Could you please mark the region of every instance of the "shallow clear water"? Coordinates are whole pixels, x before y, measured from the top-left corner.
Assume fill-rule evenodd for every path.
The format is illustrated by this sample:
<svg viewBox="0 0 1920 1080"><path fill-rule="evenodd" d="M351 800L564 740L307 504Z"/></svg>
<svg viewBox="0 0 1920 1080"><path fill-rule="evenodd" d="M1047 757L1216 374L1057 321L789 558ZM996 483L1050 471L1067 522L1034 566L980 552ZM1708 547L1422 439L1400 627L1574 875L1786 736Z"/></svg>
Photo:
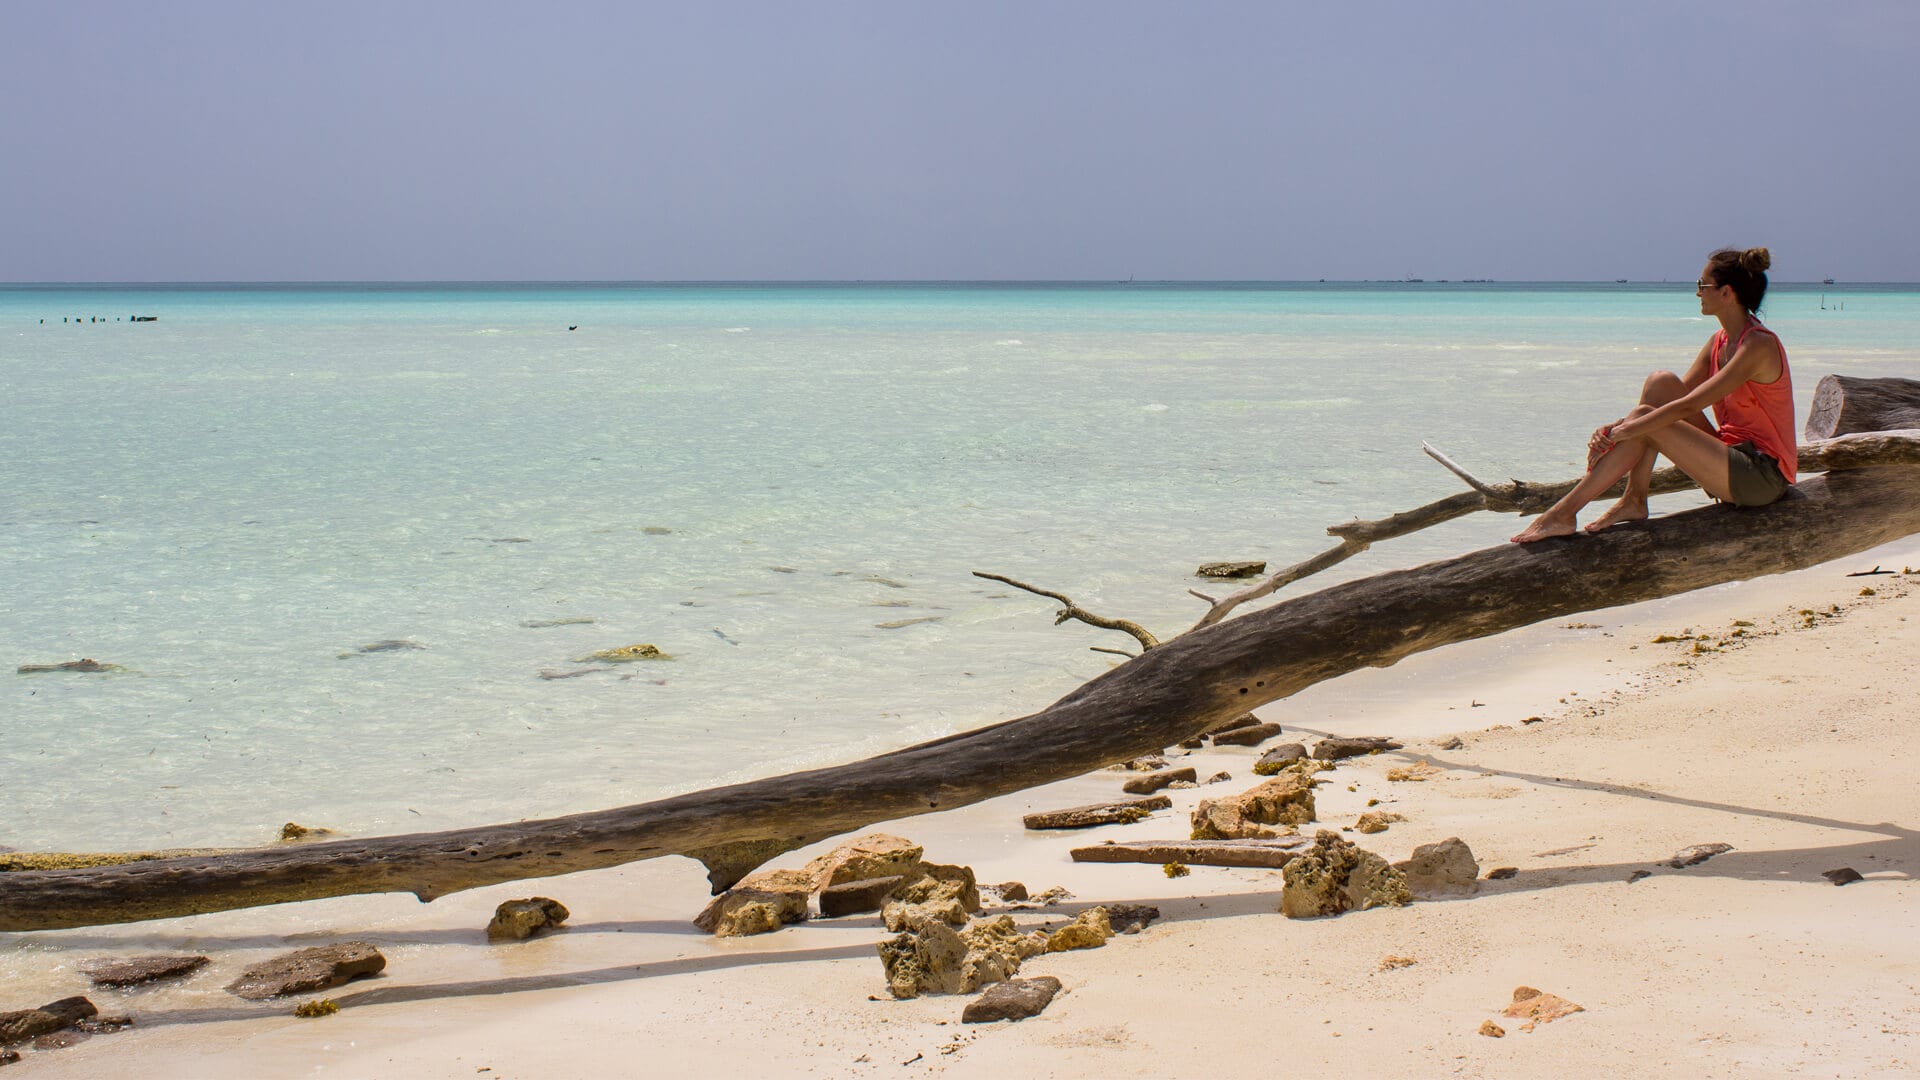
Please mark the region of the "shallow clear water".
<svg viewBox="0 0 1920 1080"><path fill-rule="evenodd" d="M1277 567L1327 547L1326 524L1407 509L1459 486L1419 452L1428 438L1486 477L1564 478L1579 469L1587 429L1624 411L1646 370L1684 367L1710 331L1686 286L538 286L0 287L0 664L111 661L125 673L8 675L0 708L0 843L27 849L258 842L287 819L372 835L587 810L861 755L1035 710L1112 662L1085 647L1131 643L1077 624L1054 628L1050 602L972 577L974 569L1010 574L1170 634L1199 616L1191 569L1205 559L1265 558ZM1818 375L1920 373L1920 293L1909 287L1775 288L1768 319L1788 343L1804 409ZM1391 543L1324 575L1325 582L1462 552L1512 533L1515 520L1484 515ZM558 680L585 653L642 642L673 656ZM359 652L383 640L423 646Z"/></svg>

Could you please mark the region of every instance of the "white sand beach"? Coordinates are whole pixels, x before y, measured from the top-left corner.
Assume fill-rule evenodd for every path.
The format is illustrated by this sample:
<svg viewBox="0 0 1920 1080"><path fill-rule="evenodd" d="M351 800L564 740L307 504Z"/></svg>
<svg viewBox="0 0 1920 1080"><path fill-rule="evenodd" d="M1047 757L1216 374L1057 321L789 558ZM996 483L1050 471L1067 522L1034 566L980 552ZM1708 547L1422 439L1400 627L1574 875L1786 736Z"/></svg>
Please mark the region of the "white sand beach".
<svg viewBox="0 0 1920 1080"><path fill-rule="evenodd" d="M892 1000L874 946L886 935L875 915L820 919L749 938L711 939L688 921L708 900L702 867L681 858L478 890L423 905L406 896L347 898L139 925L7 936L3 1009L86 993L105 1014L131 1014L136 1027L57 1050L26 1049L10 1076L546 1078L715 1074L750 1076L1250 1077L1303 1070L1353 1076L1910 1076L1920 1071L1920 787L1912 720L1920 693L1920 574L1920 544L1910 540L1823 567L1537 626L1334 680L1259 711L1299 742L1324 734L1395 736L1405 749L1342 762L1317 791L1320 828L1350 826L1371 800L1407 819L1376 835L1342 834L1391 860L1446 836L1464 839L1485 871L1517 868L1469 897L1299 921L1278 914L1280 871L1203 867L1171 880L1156 865L1072 863L1067 850L1105 838L1182 839L1195 802L1252 785L1256 748L1207 748L1175 763L1233 774L1233 783L1170 792L1175 806L1137 824L1049 834L1023 830L1021 813L1118 797L1122 774L1104 771L953 811L875 826L925 846L929 860L970 864L981 882L1063 887L1074 896L1054 907L1014 912L1023 927L1056 925L1096 903L1152 903L1162 920L1100 948L1035 956L1019 974L1056 976L1066 989L1038 1018L964 1026L960 995ZM291 947L350 939L373 941L390 961L382 975L327 992L342 1008L332 1017L295 1019L289 1003L245 1003L220 989L245 964ZM91 956L201 951L214 962L181 984L123 991L91 987L75 965ZM502 899L553 896L573 912L566 930L523 942L489 946L481 929ZM1561 995L1585 1009L1528 1031L1499 1014L1522 984ZM1733 849L1686 869L1664 865L1680 848L1711 842ZM1429 762L1431 779L1390 783L1388 769ZM1865 878L1839 889L1820 875L1845 866ZM833 842L775 860L795 867ZM1477 1033L1488 1019L1507 1029L1500 1039ZM1848 578L1877 564L1896 574Z"/></svg>

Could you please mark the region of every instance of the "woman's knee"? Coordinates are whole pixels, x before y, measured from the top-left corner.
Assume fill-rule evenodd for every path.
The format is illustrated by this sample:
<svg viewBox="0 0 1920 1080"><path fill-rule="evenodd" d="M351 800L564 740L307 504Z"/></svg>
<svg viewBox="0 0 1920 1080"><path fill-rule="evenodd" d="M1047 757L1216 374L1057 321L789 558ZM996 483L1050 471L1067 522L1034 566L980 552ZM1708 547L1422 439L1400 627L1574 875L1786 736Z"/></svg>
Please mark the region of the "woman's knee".
<svg viewBox="0 0 1920 1080"><path fill-rule="evenodd" d="M1656 371L1648 376L1643 384L1642 402L1657 405L1678 399L1686 394L1686 387L1682 378L1676 373L1669 371Z"/></svg>

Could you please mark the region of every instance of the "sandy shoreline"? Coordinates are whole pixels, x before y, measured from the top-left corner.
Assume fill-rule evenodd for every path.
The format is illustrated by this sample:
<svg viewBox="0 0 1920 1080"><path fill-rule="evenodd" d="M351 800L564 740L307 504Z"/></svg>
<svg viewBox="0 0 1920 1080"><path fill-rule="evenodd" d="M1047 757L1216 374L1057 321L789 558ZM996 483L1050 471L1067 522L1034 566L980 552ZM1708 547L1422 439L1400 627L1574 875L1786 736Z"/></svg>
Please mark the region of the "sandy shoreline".
<svg viewBox="0 0 1920 1080"><path fill-rule="evenodd" d="M1021 973L1056 975L1068 989L1043 1016L1016 1024L961 1026L959 996L891 1001L873 945L884 935L873 916L817 921L756 938L714 940L687 922L708 898L701 868L682 858L479 890L423 905L405 896L350 898L126 927L0 936L1 1010L85 992L107 1013L133 1013L140 1026L60 1051L27 1051L6 1075L545 1077L664 1075L723 1068L742 1075L1251 1076L1319 1066L1358 1076L1653 1075L1908 1075L1920 1070L1920 838L1920 753L1908 726L1920 680L1909 661L1920 640L1920 576L1846 578L1853 569L1920 567L1920 544L1911 539L1825 567L1545 624L1334 680L1259 711L1295 740L1319 734L1394 735L1406 750L1343 764L1318 791L1322 827L1349 826L1370 798L1409 819L1376 836L1347 835L1392 860L1448 835L1468 841L1483 867L1519 868L1471 899L1299 922L1277 915L1279 872L1201 867L1174 881L1150 865L1072 864L1066 849L1105 838L1180 838L1197 799L1251 787L1254 749L1207 749L1180 763L1234 774L1234 783L1173 793L1175 808L1136 825L1072 834L1026 833L1019 814L1118 796L1119 774L1101 772L957 810L874 827L923 843L930 859L973 865L981 881L1065 886L1076 899L1019 920L1045 926L1098 902L1152 902L1165 920L1098 950L1035 957ZM239 1001L219 989L244 964L290 947L354 937L376 942L390 959L385 975L331 992L343 1012L314 1021ZM152 951L204 951L216 962L181 986L129 991L94 990L73 965L91 956ZM513 945L487 946L480 929L503 898L552 895L574 911L568 932ZM1589 1011L1499 1040L1474 1034L1525 983L1566 996ZM1756 624L1726 648L1695 656L1689 643L1651 644L1656 633L1730 635L1735 619ZM1658 865L1681 846L1724 841L1735 850L1683 871ZM1426 783L1388 783L1386 769L1420 759L1441 770ZM1867 878L1841 890L1819 876L1843 865ZM1386 955L1412 956L1415 965L1382 971ZM832 842L775 861L795 866Z"/></svg>

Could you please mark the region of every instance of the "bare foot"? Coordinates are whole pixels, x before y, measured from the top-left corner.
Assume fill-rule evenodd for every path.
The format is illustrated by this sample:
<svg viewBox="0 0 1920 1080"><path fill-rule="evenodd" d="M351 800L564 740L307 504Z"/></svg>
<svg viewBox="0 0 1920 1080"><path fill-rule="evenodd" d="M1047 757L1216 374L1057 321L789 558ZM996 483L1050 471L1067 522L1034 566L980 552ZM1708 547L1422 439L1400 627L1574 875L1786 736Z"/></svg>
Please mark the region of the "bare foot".
<svg viewBox="0 0 1920 1080"><path fill-rule="evenodd" d="M1523 531L1510 538L1513 543L1529 543L1554 537L1571 535L1577 532L1575 520L1554 518L1549 515L1544 514L1537 518Z"/></svg>
<svg viewBox="0 0 1920 1080"><path fill-rule="evenodd" d="M1646 520L1649 515L1648 505L1643 501L1630 501L1623 498L1592 523L1588 524L1584 529L1590 533L1595 533L1624 522Z"/></svg>

